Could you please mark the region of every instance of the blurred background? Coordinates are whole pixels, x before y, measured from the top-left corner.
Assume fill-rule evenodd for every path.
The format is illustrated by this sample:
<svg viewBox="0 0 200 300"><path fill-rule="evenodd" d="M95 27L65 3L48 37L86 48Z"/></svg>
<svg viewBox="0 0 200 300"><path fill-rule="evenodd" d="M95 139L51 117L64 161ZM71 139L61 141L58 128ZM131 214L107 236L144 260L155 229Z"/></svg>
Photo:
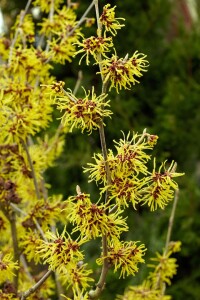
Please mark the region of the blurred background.
<svg viewBox="0 0 200 300"><path fill-rule="evenodd" d="M158 142L152 155L157 157L158 162L165 160L175 160L178 165L177 172L185 172L185 176L179 179L180 193L172 236L172 240L182 240L182 251L177 256L179 266L177 275L173 278L172 286L166 290L176 300L184 299L191 300L198 300L200 296L200 217L200 106L200 0L147 0L105 1L101 0L100 5L108 4L117 5L116 16L126 18L125 25L114 39L115 48L120 57L124 57L127 53L131 54L136 50L146 54L150 64L148 72L141 78L141 83L135 86L129 91L123 91L118 94L112 90L110 96L113 113L112 120L107 122L106 135L108 146L113 149L113 139L117 140L122 137L121 129L126 135L129 131L142 132L145 127L148 132L159 136ZM65 150L55 166L47 172L46 179L52 186L52 193L62 193L66 196L75 194L75 185L80 184L81 190L93 195L95 202L98 198L98 190L96 186L88 183L87 175L82 173L82 168L87 162L91 162L93 153L100 151L99 137L97 132L92 136L82 135L78 131L66 136L66 143ZM171 203L166 210L159 210L153 213L146 209L140 208L136 211L130 208L127 212L130 231L124 238L138 240L145 243L148 249L147 260L154 255L156 251L161 251L165 244L166 234L171 208ZM66 87L73 88L77 80L79 70L83 71L83 78L81 83L87 90L93 85L97 91L101 89L100 75L96 75L97 66L78 65L78 58L71 64L67 63L63 66L56 65L53 73L58 79L66 82ZM16 16L25 5L27 1L4 0L0 2L0 33L8 35ZM108 276L107 288L102 295L101 300L114 299L113 294L122 294L126 286L141 283L148 271L146 267L141 267L140 272L136 277L118 281L117 274ZM99 239L87 246L87 257L93 257L92 263L95 264L96 253L99 253ZM79 0L77 12L80 17L89 4L90 0ZM83 30L86 37L95 34L95 26ZM52 132L58 124L56 123L52 127ZM95 15L91 11L90 18ZM41 14L36 17L41 18Z"/></svg>

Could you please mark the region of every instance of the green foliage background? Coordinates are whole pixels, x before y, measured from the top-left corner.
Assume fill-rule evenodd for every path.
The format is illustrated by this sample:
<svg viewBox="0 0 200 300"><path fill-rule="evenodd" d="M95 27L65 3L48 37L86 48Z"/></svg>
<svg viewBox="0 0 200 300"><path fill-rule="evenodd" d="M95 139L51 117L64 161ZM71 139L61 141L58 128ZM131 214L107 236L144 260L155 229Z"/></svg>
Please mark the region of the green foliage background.
<svg viewBox="0 0 200 300"><path fill-rule="evenodd" d="M125 1L100 1L102 5L108 2L117 6L116 12L118 16L126 19L125 25L115 39L115 46L119 56L125 56L127 52L131 54L136 50L147 54L150 65L149 70L141 80L141 84L136 86L130 91L122 91L119 95L112 91L110 95L114 114L112 120L107 122L106 133L108 146L113 147L111 140L121 138L121 129L126 133L133 130L140 133L145 127L153 134L157 134L159 138L154 154L159 160L174 159L178 164L178 171L187 173L179 182L181 192L177 210L172 239L182 241L182 251L178 256L179 269L171 287L167 291L176 300L182 299L193 300L199 299L200 291L200 262L199 258L200 244L200 220L198 215L200 210L200 141L199 137L200 115L200 19L188 30L185 26L181 12L175 13L174 1L162 0L143 0L137 1L127 0ZM82 135L78 131L72 134L67 135L65 151L59 160L57 166L49 170L46 175L47 181L51 183L54 192L63 193L66 197L75 193L75 186L79 184L82 190L92 194L95 201L98 197L97 187L87 183L87 176L82 173L82 166L91 161L91 157L95 151L100 151L98 133L90 136ZM126 238L138 240L145 243L149 251L146 260L164 247L167 227L171 206L164 211L159 210L155 214L145 210L134 211L129 209L129 222L130 230ZM60 80L64 80L68 88L73 88L77 79L78 70L82 70L84 75L82 84L86 89L94 85L96 90L101 89L101 81L99 75L96 75L96 67L79 66L77 57L72 65L56 66L54 73ZM146 267L142 267L141 271L136 277L118 281L117 276L108 276L108 283L101 299L113 299L113 294L122 294L126 285L140 283L147 272ZM18 13L15 6L24 7L25 1L16 2L10 1L6 12ZM93 243L87 250L88 257L95 256L99 249L97 243ZM91 1L81 1L77 14L82 14ZM95 32L93 28L85 30L86 37ZM198 10L200 12L200 4L197 0Z"/></svg>

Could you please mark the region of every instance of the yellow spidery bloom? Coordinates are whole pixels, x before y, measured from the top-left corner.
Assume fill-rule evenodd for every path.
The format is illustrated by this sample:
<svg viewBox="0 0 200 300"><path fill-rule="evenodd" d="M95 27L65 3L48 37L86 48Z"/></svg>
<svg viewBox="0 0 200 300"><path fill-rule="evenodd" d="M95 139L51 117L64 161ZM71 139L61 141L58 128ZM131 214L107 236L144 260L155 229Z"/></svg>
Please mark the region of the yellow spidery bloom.
<svg viewBox="0 0 200 300"><path fill-rule="evenodd" d="M15 295L17 294L15 293L9 293L3 292L0 288L0 299L3 300L19 300L19 297Z"/></svg>
<svg viewBox="0 0 200 300"><path fill-rule="evenodd" d="M50 12L52 0L34 0L33 3L34 6L39 6L42 12L48 13ZM60 4L61 4L65 1L63 0L55 0L53 1L54 3L54 9L57 10L59 8Z"/></svg>
<svg viewBox="0 0 200 300"><path fill-rule="evenodd" d="M75 241L67 234L67 238L65 235L66 235L66 230L65 228L60 236L57 231L56 235L48 231L46 234L46 239L47 237L48 241L42 241L41 246L39 246L37 251L40 255L43 260L44 265L45 263L49 264L49 269L55 270L59 272L61 274L64 267L64 270L67 266L68 267L73 269L76 265L78 262L83 260L84 256L80 250L79 251L81 244L82 244L86 241L85 240Z"/></svg>
<svg viewBox="0 0 200 300"><path fill-rule="evenodd" d="M149 178L149 182L148 186L144 189L144 195L142 201L143 204L147 204L150 208L151 212L152 211L156 210L159 206L163 210L167 204L174 199L174 190L178 189L178 184L172 179L175 177L181 176L185 174L183 173L179 173L175 172L176 167L176 163L172 162L168 169L166 169L166 161L162 163L157 173L156 168L156 162L154 159L154 168L152 174ZM160 170L164 169L163 172Z"/></svg>
<svg viewBox="0 0 200 300"><path fill-rule="evenodd" d="M8 59L9 55L9 48L11 44L11 43L10 39L9 39L5 37L0 37L0 56L2 61L3 59L3 61Z"/></svg>
<svg viewBox="0 0 200 300"><path fill-rule="evenodd" d="M47 36L47 43L49 48L49 55L52 62L64 64L67 61L71 62L72 58L77 50L75 45L78 41L81 35L81 31L80 27L75 29L77 23L76 19L77 17L73 9L63 6L62 9L57 10L52 17L52 19L44 18L42 23L40 24L41 26L40 34ZM51 40L48 40L49 36L51 36Z"/></svg>
<svg viewBox="0 0 200 300"><path fill-rule="evenodd" d="M130 138L130 131L127 136L126 138L124 135L124 139L120 139L119 142L114 141L117 152L116 159L117 157L117 166L118 172L120 172L127 175L128 176L133 174L137 175L141 173L147 176L148 172L146 165L148 161L149 161L151 157L149 154L145 153L145 151L150 150L152 150L154 145L150 140L151 139L151 135L147 133L144 133L140 135L136 133L135 135L133 132L133 136L134 137Z"/></svg>
<svg viewBox="0 0 200 300"><path fill-rule="evenodd" d="M131 85L135 85L134 84L139 82L136 78L143 76L142 72L147 72L146 68L148 67L148 62L145 58L147 56L141 53L140 53L139 54L137 50L129 60L128 57L123 58L119 58L116 54L113 54L111 58L107 58L101 61L101 67L102 65L101 72L97 73L101 73L104 79L104 83L110 82L110 86L109 90L111 90L113 87L116 88L117 93L119 93L119 89L125 88L126 89L130 89Z"/></svg>
<svg viewBox="0 0 200 300"><path fill-rule="evenodd" d="M12 281L13 277L15 276L14 271L14 270L19 269L18 263L17 262L13 262L11 254L6 254L4 255L1 251L0 253L0 284L8 280Z"/></svg>
<svg viewBox="0 0 200 300"><path fill-rule="evenodd" d="M158 290L152 289L151 284L151 282L147 280L145 280L141 285L135 286L131 286L127 288L123 296L117 296L116 300L158 300L170 300L171 298L170 296L162 295L160 295L160 290Z"/></svg>
<svg viewBox="0 0 200 300"><path fill-rule="evenodd" d="M53 39L50 43L49 41L50 51L50 55L52 55L52 61L56 63L65 64L66 61L71 62L76 50L74 43L71 40L70 42L70 38L64 38L64 36L61 40L57 39Z"/></svg>
<svg viewBox="0 0 200 300"><path fill-rule="evenodd" d="M75 44L79 45L77 46L83 48L76 52L76 55L80 53L84 53L79 62L79 64L80 64L82 60L86 55L86 63L88 66L90 62L89 60L89 56L92 55L97 63L99 54L104 55L102 56L107 57L105 54L111 50L108 49L113 47L112 37L98 37L92 36L84 40L81 42L79 41Z"/></svg>
<svg viewBox="0 0 200 300"><path fill-rule="evenodd" d="M67 202L65 201L61 201L62 197L57 196L54 196L54 197L43 200L38 201L38 199L35 200L34 203L29 204L27 203L28 208L29 208L27 216L22 219L22 225L26 228L30 228L34 229L35 227L35 220L39 221L38 222L41 226L43 230L44 231L48 230L48 226L54 224L54 223L57 219L58 221L61 214L65 214L66 217L65 211L69 206Z"/></svg>
<svg viewBox="0 0 200 300"><path fill-rule="evenodd" d="M89 174L90 181L94 181L93 180L100 183L106 183L106 179L105 162L102 154L98 153L96 154L94 154L93 158L95 161L95 163L87 163L88 167L84 168L84 172L90 172L90 176ZM112 150L108 149L107 161L108 161L110 172L111 170L111 178L113 177L112 175L112 171L115 170L116 164L115 160L116 160Z"/></svg>
<svg viewBox="0 0 200 300"><path fill-rule="evenodd" d="M37 252L39 246L41 246L41 242L40 235L36 232L31 230L30 228L27 230L23 227L20 228L19 237L19 245L22 250L23 248L23 252L26 256L26 258L29 262L33 260L36 264L41 263L41 258L39 254Z"/></svg>
<svg viewBox="0 0 200 300"><path fill-rule="evenodd" d="M170 241L169 246L168 244L168 248L167 250L169 254L170 252L170 256L172 253L180 252L181 250L181 242L179 241Z"/></svg>
<svg viewBox="0 0 200 300"><path fill-rule="evenodd" d="M134 241L126 242L122 242L116 239L109 245L108 246L108 254L106 257L102 257L96 260L98 264L102 264L103 263L103 259L107 258L109 263L110 264L114 266L114 272L116 272L119 268L120 270L120 277L124 277L130 275L134 276L137 271L138 273L138 263L144 263L144 261L143 257L145 253L146 249L144 244L142 244L138 246L137 243L139 242L132 242Z"/></svg>
<svg viewBox="0 0 200 300"><path fill-rule="evenodd" d="M140 180L136 177L135 176L128 178L124 177L124 176L123 172L120 177L115 177L112 181L110 186L106 186L105 189L100 189L102 194L105 190L109 189L109 200L110 200L114 199L118 205L119 206L124 206L128 207L130 203L131 203L134 209L136 209L136 205L141 199L141 195L140 190L145 186L147 182L144 177Z"/></svg>
<svg viewBox="0 0 200 300"><path fill-rule="evenodd" d="M106 4L103 8L103 11L100 17L100 23L105 26L105 31L107 31L111 33L114 37L117 33L117 30L121 29L124 25L125 26L124 24L120 24L118 20L126 20L123 18L116 18L115 15L115 10L116 6L110 8L111 5L110 4Z"/></svg>
<svg viewBox="0 0 200 300"><path fill-rule="evenodd" d="M152 282L152 285L156 288L162 289L163 282L169 285L171 284L171 280L173 277L177 272L177 267L178 267L176 258L169 257L170 255L170 253L161 255L162 254L156 253L156 257L155 258L151 258L151 261L155 263L156 264L149 264L148 266L155 269L154 270L154 271L150 273L149 278Z"/></svg>
<svg viewBox="0 0 200 300"><path fill-rule="evenodd" d="M89 300L87 291L84 295L84 292L81 292L73 295L73 299L66 296L62 294L61 296L68 300L81 300L79 299L84 300Z"/></svg>
<svg viewBox="0 0 200 300"><path fill-rule="evenodd" d="M77 225L72 232L80 231L80 236L90 239L107 234L108 238L109 239L113 237L119 237L121 233L128 230L128 226L126 224L125 220L119 215L123 212L119 210L113 213L108 214L108 208L103 204L100 205L95 203L92 203L88 194L81 193L76 196L69 198L70 203L72 203L71 213L69 214L69 218L72 223Z"/></svg>
<svg viewBox="0 0 200 300"><path fill-rule="evenodd" d="M85 98L76 98L71 92L67 92L63 97L58 97L56 102L57 104L57 108L61 111L65 111L62 117L62 122L63 126L70 127L71 132L75 126L75 128L80 128L83 133L85 129L90 135L93 130L99 129L99 121L106 117L111 117L112 112L106 108L110 106L109 104L110 100L104 100L107 98L107 94L101 94L100 96L96 96L93 86L92 91L88 91L88 93L84 90L85 94Z"/></svg>
<svg viewBox="0 0 200 300"><path fill-rule="evenodd" d="M28 42L33 43L35 40L35 28L32 15L30 14L26 14L24 18L23 22L19 27L21 15L18 15L14 26L13 25L12 29L18 29L19 33L18 38L16 42L16 43L21 42L22 39L23 43L25 42Z"/></svg>
<svg viewBox="0 0 200 300"><path fill-rule="evenodd" d="M83 293L90 285L90 283L94 281L94 279L88 276L94 272L90 269L87 269L87 265L80 261L77 265L72 268L68 268L62 269L61 275L60 273L59 276L60 281L61 279L62 284L67 285L67 289L70 286L72 286L72 290L74 295L77 295Z"/></svg>
<svg viewBox="0 0 200 300"><path fill-rule="evenodd" d="M151 135L147 133L143 133L142 135L137 134L133 134L133 138L130 138L130 133L125 137L118 141L114 141L117 152L115 156L113 151L109 149L108 152L107 161L109 165L111 178L114 182L118 178L126 177L130 176L137 175L141 173L145 175L149 174L146 165L151 158L149 154L145 153L146 150L151 150L155 144L158 136ZM88 168L84 168L84 172L90 172L89 179L90 177L90 181L94 180L101 183L101 182L106 183L106 179L105 164L102 154L94 154L93 158L95 161L95 163L88 163Z"/></svg>

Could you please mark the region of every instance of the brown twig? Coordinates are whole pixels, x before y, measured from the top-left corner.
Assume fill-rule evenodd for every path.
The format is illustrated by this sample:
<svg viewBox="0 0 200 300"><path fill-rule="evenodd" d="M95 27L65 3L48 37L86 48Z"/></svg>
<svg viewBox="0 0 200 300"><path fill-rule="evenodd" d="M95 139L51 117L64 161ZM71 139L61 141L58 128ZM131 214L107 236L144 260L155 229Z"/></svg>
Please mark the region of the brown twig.
<svg viewBox="0 0 200 300"><path fill-rule="evenodd" d="M169 245L171 238L172 230L174 221L175 213L179 197L179 190L176 190L175 193L173 204L172 210L171 213L169 220L168 229L167 234L165 247L164 252L164 256L167 255L168 249L169 249ZM163 282L162 289L162 295L166 294L165 293L166 288L166 284L164 283Z"/></svg>
<svg viewBox="0 0 200 300"><path fill-rule="evenodd" d="M18 243L16 223L16 215L14 211L12 211L9 217L9 219L11 227L11 233L13 245L14 257L14 261L19 263L19 259L20 259ZM16 269L14 272L15 275L13 281L16 290L17 292L18 286L18 281L19 273L19 269Z"/></svg>
<svg viewBox="0 0 200 300"><path fill-rule="evenodd" d="M165 248L164 253L166 254L168 250L169 245L171 237L172 230L174 221L175 213L178 201L179 195L179 190L176 190L175 193L173 204L173 205L171 213L169 220L169 222L167 234Z"/></svg>
<svg viewBox="0 0 200 300"><path fill-rule="evenodd" d="M19 23L18 27L15 32L15 34L12 40L10 47L10 51L8 61L8 66L10 65L12 57L13 50L19 34L21 29L20 28L23 23L25 17L31 4L32 0L28 0L28 1L24 10L25 11L21 11Z"/></svg>
<svg viewBox="0 0 200 300"><path fill-rule="evenodd" d="M19 300L24 300L36 291L46 280L52 273L52 270L48 270L42 278L33 286L28 290L22 294L21 299Z"/></svg>
<svg viewBox="0 0 200 300"><path fill-rule="evenodd" d="M103 265L101 271L100 277L95 290L91 290L89 293L90 298L93 299L98 298L104 288L109 267L107 256L108 250L107 239L107 235L105 234L103 235L102 236L102 249L103 251L102 256L104 257L103 261ZM111 181L110 170L108 161L107 148L106 144L105 133L103 124L103 120L102 119L99 123L99 131L101 146L103 156L104 160L106 176L107 185L109 186L111 185ZM99 13L98 0L94 0L96 15L98 31L98 36L101 36L101 25L99 21ZM106 91L107 84L104 83L104 79L102 74L101 73L102 84L102 94L107 92ZM108 201L109 195L109 189L106 190L105 201L105 205ZM98 60L99 64L100 72L101 72L101 54L99 54ZM109 213L109 211L106 212Z"/></svg>
<svg viewBox="0 0 200 300"><path fill-rule="evenodd" d="M31 174L33 179L36 195L39 200L40 198L40 193L37 180L36 177L34 168L31 157L29 151L28 147L25 141L23 140L21 140L21 142L23 146L26 153L30 168L31 168Z"/></svg>
<svg viewBox="0 0 200 300"><path fill-rule="evenodd" d="M95 3L95 1L96 0L92 1L90 5L88 7L84 14L83 14L81 18L76 25L67 35L67 37L73 34L76 29L85 21L85 18L89 12L90 12L93 7Z"/></svg>

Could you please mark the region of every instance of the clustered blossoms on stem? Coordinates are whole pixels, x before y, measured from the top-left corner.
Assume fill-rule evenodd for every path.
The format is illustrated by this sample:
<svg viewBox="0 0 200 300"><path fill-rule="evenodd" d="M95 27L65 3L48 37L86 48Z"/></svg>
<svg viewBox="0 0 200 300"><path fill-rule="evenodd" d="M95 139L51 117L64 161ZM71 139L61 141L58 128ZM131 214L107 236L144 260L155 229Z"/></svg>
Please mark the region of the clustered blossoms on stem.
<svg viewBox="0 0 200 300"><path fill-rule="evenodd" d="M91 36L91 37L85 39L84 38L82 42L78 41L77 44L80 48L81 47L83 48L75 53L78 54L84 52L84 53L79 62L79 64L80 64L82 60L86 55L86 63L88 66L90 62L89 59L89 55L92 55L96 62L99 58L98 55L101 54L106 57L106 52L108 52L111 50L108 48L112 48L113 46L112 38L110 37L107 38Z"/></svg>
<svg viewBox="0 0 200 300"><path fill-rule="evenodd" d="M75 54L84 53L80 60L80 64L82 60L86 55L86 62L87 66L90 62L89 59L89 55L92 55L96 63L99 63L100 67L100 72L97 74L101 74L104 84L111 84L109 89L116 88L117 93L123 88L128 89L136 83L139 83L138 78L142 76L142 73L147 71L147 68L149 64L146 59L146 55L137 51L129 58L127 54L125 58L119 58L116 53L116 50L114 49L115 53L110 57L108 56L108 52L110 52L113 47L112 37L107 37L106 35L109 31L112 35L116 35L118 29L124 26L119 23L118 19L125 20L122 18L115 18L115 7L110 8L110 3L104 6L102 15L100 17L99 22L101 27L97 31L97 37L93 36L90 37L77 42L78 46L82 48ZM102 35L102 30L104 31L103 36ZM102 56L105 58L102 60Z"/></svg>
<svg viewBox="0 0 200 300"><path fill-rule="evenodd" d="M138 272L138 266L137 268L138 263L144 263L144 259L142 258L144 255L146 250L144 244L142 244L138 246L137 243L139 242L122 242L116 239L111 243L109 243L108 248L108 253L106 257L103 256L99 259L97 259L97 263L102 264L104 259L106 258L108 259L108 263L112 266L114 266L114 272L116 272L119 268L120 270L120 277L122 276L123 278L128 275L135 275L136 272Z"/></svg>
<svg viewBox="0 0 200 300"><path fill-rule="evenodd" d="M124 25L118 22L124 18L115 18L115 6L105 5L99 18L97 0L92 2L83 16L78 22L75 11L77 4L67 0L67 6L60 0L34 0L33 5L38 6L44 17L39 25L39 32L35 34L35 19L26 12L31 10L31 0L17 19L10 39L4 37L0 38L0 54L1 58L0 71L1 81L0 108L0 231L2 235L0 257L0 300L48 299L56 297L55 291L63 287L70 288L68 295L75 300L90 300L98 297L104 287L108 270L112 268L122 277L135 274L138 270L138 263L144 263L145 246L137 241L121 241L122 236L128 229L124 212L130 204L136 209L138 204L147 204L151 210L164 207L172 200L174 191L178 186L173 178L183 174L176 173L174 162L168 168L166 162L156 171L155 162L153 172L149 171L147 165L151 158L148 151L153 149L158 137L147 133L129 135L115 142L115 151L107 150L104 131L104 120L112 114L106 90L114 88L119 92L122 88L129 89L147 71L148 63L145 55L136 51L129 58L128 54L123 58L118 57L112 39ZM89 180L101 184L99 201L92 202L89 194L83 193L77 186L77 195L69 197L67 201L63 200L61 195L48 195L49 185L44 182L44 171L53 164L64 147L64 133L76 129L90 133L95 130L99 129L102 150L102 154L94 154L95 163L90 163L85 171L90 173ZM88 91L84 90L84 97L75 96L80 83L79 77L73 92L64 89L65 82L57 82L50 72L56 62L62 64L70 61L75 54L81 54L80 63L85 56L87 66L92 56L99 68L102 80L102 93L98 95L93 87ZM162 255L158 254L154 261L158 262L145 284L125 294L125 299L167 300L167 297L161 295L160 291L165 283L170 284L172 276L176 273L176 261L169 256L180 248L178 244L170 244L169 249ZM102 250L96 263L102 266L101 274L95 290L91 290L94 280L89 276L93 273L85 262L85 256L81 247L88 241L102 237ZM85 21L87 26L92 24L93 20L85 17L94 5L96 10L98 28L96 36L85 38L81 32L80 25ZM48 134L41 138L41 131L48 127L53 118L55 105L62 112L61 123L51 138ZM49 272L34 275L36 270L41 268L41 264L48 264ZM66 231L67 221L71 222L71 234ZM63 228L63 232L59 235L56 225ZM55 276L47 278L53 271ZM105 202L101 201L105 192ZM38 132L40 137L34 137ZM72 299L63 295L67 300Z"/></svg>
<svg viewBox="0 0 200 300"><path fill-rule="evenodd" d="M68 198L71 204L72 204L71 209L71 213L69 213L69 219L73 224L77 224L73 231L80 231L80 235L85 238L90 239L107 234L108 238L109 239L113 237L119 237L121 233L128 230L125 220L119 215L123 212L119 210L111 214L108 214L108 209L109 207L104 204L92 203L88 194L81 193L76 196Z"/></svg>
<svg viewBox="0 0 200 300"><path fill-rule="evenodd" d="M11 281L15 275L14 270L19 268L18 262L13 262L12 259L13 259L11 255L12 254L4 254L0 252L0 284L2 284L5 280L6 279Z"/></svg>
<svg viewBox="0 0 200 300"><path fill-rule="evenodd" d="M35 6L39 6L42 12L49 13L51 8L52 0L34 0L33 5ZM54 9L58 10L60 5L63 3L63 0L55 0L53 1L54 3Z"/></svg>
<svg viewBox="0 0 200 300"><path fill-rule="evenodd" d="M71 132L75 126L75 128L80 128L82 132L85 130L90 134L93 130L98 129L100 125L100 121L105 117L110 117L112 113L107 107L109 107L109 100L106 100L108 94L102 94L97 96L94 91L94 87L91 91L86 92L84 89L85 94L85 98L78 98L74 96L72 92L67 92L61 97L57 97L56 101L57 107L60 111L64 111L62 118L61 117L63 126L69 127Z"/></svg>
<svg viewBox="0 0 200 300"><path fill-rule="evenodd" d="M154 158L154 168L150 177L148 177L149 181L148 182L148 186L145 188L144 193L145 191L142 201L143 203L148 205L149 206L151 211L155 210L159 207L163 209L169 202L173 200L174 196L174 190L178 190L178 185L173 179L174 177L178 177L184 175L184 173L177 173L176 170L176 163L172 162L170 166L166 170L166 161L162 163L157 173L155 169L156 167L156 161ZM163 172L160 171L164 168Z"/></svg>
<svg viewBox="0 0 200 300"><path fill-rule="evenodd" d="M71 265L73 268L79 261L83 260L84 256L80 250L80 245L84 242L82 241L73 241L69 234L66 238L66 230L65 228L61 235L57 234L59 233L54 234L51 232L47 232L45 237L49 240L47 241L41 241L41 246L39 246L38 251L40 254L44 262L49 264L50 269L55 270L62 272L62 269L66 267L64 266Z"/></svg>
<svg viewBox="0 0 200 300"><path fill-rule="evenodd" d="M111 33L111 34L115 36L117 34L117 30L122 28L122 27L126 25L122 24L120 24L118 20L126 20L123 18L116 18L115 15L115 10L116 6L110 8L110 6L112 5L108 4L103 7L103 11L101 15L99 20L102 25L105 26L105 32L107 31Z"/></svg>
<svg viewBox="0 0 200 300"><path fill-rule="evenodd" d="M129 133L127 138L122 139L118 142L115 141L117 154L114 154L110 149L108 152L107 161L110 169L111 185L107 185L106 180L106 172L104 159L101 154L95 154L94 157L95 163L88 163L88 167L84 171L90 173L89 177L90 181L94 180L98 183L103 183L105 186L100 188L102 193L109 189L109 200L114 200L118 206L127 206L131 203L136 210L136 204L147 204L150 208L150 210L155 210L159 207L163 209L173 199L174 191L179 187L172 178L180 176L184 174L175 172L175 166L173 161L168 169L165 168L166 162L162 164L158 172L155 171L155 160L154 163L154 169L152 173L148 170L147 163L152 157L146 152L153 149L158 137L154 135L147 134L145 130L142 135L134 134L131 139ZM164 173L159 172L164 166Z"/></svg>
<svg viewBox="0 0 200 300"><path fill-rule="evenodd" d="M43 263L48 263L50 269L56 271L59 275L59 277L63 283L69 285L67 286L72 286L75 295L79 294L89 286L89 282L95 281L88 276L93 272L89 269L86 269L87 264L83 264L84 254L80 250L80 246L85 243L88 239L84 238L77 240L73 240L70 235L66 232L65 228L60 236L57 231L56 235L51 232L47 232L46 235L47 241L41 241L41 245L38 247L37 252L43 260Z"/></svg>
<svg viewBox="0 0 200 300"><path fill-rule="evenodd" d="M171 242L169 243L167 251L163 250L163 254L161 254L157 252L155 258L150 258L153 263L148 265L150 267L154 269L154 271L149 273L149 278L152 282L152 286L157 289L162 289L164 283L168 285L172 284L171 283L171 280L173 277L177 272L177 267L178 267L177 263L177 259L171 257L172 254L180 251L181 249L181 243L182 242L179 241L175 242Z"/></svg>
<svg viewBox="0 0 200 300"><path fill-rule="evenodd" d="M158 300L156 299L163 300L171 300L171 297L167 295L160 295L160 291L159 290L155 290L151 288L151 283L148 281L144 281L141 285L131 286L127 288L123 296L119 295L116 300L133 300L131 299L138 300Z"/></svg>
<svg viewBox="0 0 200 300"><path fill-rule="evenodd" d="M136 79L143 75L142 72L147 72L148 62L145 58L147 56L137 51L131 56L133 57L128 58L127 56L124 58L120 58L115 54L113 54L111 58L107 58L105 59L101 62L102 68L101 73L104 79L104 83L110 82L110 89L114 87L115 87L117 92L123 88L128 89L130 89L131 85L140 82Z"/></svg>
<svg viewBox="0 0 200 300"><path fill-rule="evenodd" d="M154 263L147 266L154 269L153 272L150 272L149 276L145 279L141 285L135 286L131 286L126 289L123 296L119 295L116 300L133 300L131 299L140 300L171 300L171 296L164 295L163 288L165 288L165 284L170 285L172 277L176 274L177 270L177 266L176 259L169 257L174 253L180 251L181 242L177 241L178 242L171 242L169 243L167 251L164 250L163 254L156 253L156 257L150 260Z"/></svg>

